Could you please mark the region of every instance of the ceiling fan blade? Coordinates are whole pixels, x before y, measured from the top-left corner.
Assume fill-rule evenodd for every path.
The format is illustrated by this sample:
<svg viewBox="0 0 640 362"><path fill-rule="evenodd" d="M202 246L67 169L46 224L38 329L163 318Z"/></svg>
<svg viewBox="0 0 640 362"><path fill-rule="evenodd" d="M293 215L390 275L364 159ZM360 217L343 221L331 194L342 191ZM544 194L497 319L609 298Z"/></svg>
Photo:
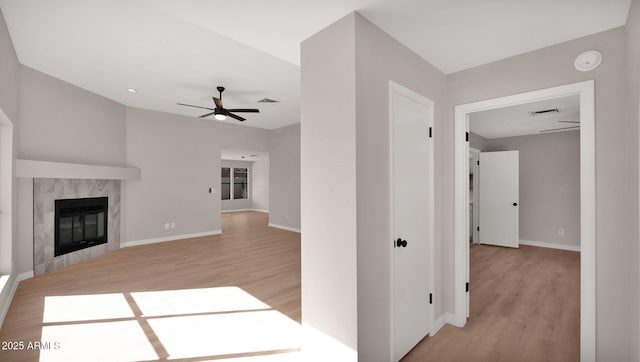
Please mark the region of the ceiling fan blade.
<svg viewBox="0 0 640 362"><path fill-rule="evenodd" d="M246 119L242 117L229 112L228 111L226 115L235 119L239 121L245 121Z"/></svg>
<svg viewBox="0 0 640 362"><path fill-rule="evenodd" d="M177 105L192 107L197 108L205 109L209 110L213 110L215 109L200 106L185 104L181 103L177 103Z"/></svg>
<svg viewBox="0 0 640 362"><path fill-rule="evenodd" d="M221 99L216 97L212 97L213 100L216 106L216 108L224 108L222 104L222 103Z"/></svg>
<svg viewBox="0 0 640 362"><path fill-rule="evenodd" d="M244 112L255 113L259 113L259 109L227 109L227 111L234 112Z"/></svg>
<svg viewBox="0 0 640 362"><path fill-rule="evenodd" d="M579 124L581 122L579 121L566 121L560 120L557 122L562 123L575 123Z"/></svg>
<svg viewBox="0 0 640 362"><path fill-rule="evenodd" d="M209 116L215 114L215 110L214 112L209 113L199 116L199 118L204 118Z"/></svg>
<svg viewBox="0 0 640 362"><path fill-rule="evenodd" d="M541 133L555 131L562 130L566 130L571 129L580 128L580 126L573 126L569 127L565 127L552 129L543 130L539 131Z"/></svg>

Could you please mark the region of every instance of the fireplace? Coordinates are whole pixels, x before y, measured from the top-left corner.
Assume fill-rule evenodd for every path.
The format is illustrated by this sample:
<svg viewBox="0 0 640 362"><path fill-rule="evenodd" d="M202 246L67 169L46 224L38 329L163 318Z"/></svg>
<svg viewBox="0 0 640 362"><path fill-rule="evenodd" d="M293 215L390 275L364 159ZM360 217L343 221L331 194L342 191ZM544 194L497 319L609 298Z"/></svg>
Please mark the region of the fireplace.
<svg viewBox="0 0 640 362"><path fill-rule="evenodd" d="M55 257L97 245L107 243L108 215L108 197L94 197L92 198L62 199L55 200L54 237L54 253Z"/></svg>

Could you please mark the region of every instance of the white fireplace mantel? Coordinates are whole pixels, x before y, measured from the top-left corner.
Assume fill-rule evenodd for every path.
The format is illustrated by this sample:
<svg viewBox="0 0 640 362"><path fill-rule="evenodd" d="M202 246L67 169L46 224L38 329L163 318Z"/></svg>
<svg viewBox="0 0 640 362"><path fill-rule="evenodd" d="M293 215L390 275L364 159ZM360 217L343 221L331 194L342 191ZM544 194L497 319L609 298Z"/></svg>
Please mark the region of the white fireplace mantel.
<svg viewBox="0 0 640 362"><path fill-rule="evenodd" d="M141 171L139 168L127 167L117 167L68 163L30 160L16 159L16 176L20 178L46 178L69 179L93 179L116 180L141 180Z"/></svg>

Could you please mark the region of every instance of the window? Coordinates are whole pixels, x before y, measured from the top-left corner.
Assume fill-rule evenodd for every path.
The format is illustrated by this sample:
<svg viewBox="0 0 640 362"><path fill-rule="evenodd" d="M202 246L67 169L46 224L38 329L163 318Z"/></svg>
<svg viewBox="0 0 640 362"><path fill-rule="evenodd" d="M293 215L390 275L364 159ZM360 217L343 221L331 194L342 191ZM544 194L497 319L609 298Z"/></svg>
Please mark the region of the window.
<svg viewBox="0 0 640 362"><path fill-rule="evenodd" d="M221 170L221 187L222 191L221 198L222 200L241 199L248 199L248 168L235 168L223 167ZM233 179L233 183L231 183L231 179Z"/></svg>
<svg viewBox="0 0 640 362"><path fill-rule="evenodd" d="M234 168L233 172L234 178L233 191L234 199L248 199L248 179L247 168Z"/></svg>
<svg viewBox="0 0 640 362"><path fill-rule="evenodd" d="M230 198L230 168L227 168L223 167L221 173L221 188L222 192L221 196L222 200L229 200Z"/></svg>

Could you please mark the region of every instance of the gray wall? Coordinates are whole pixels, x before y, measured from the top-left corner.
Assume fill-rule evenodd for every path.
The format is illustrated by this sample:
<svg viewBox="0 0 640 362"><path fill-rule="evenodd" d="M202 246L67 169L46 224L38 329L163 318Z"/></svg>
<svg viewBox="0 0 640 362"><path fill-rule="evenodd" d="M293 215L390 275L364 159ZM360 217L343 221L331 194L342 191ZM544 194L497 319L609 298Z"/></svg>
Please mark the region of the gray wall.
<svg viewBox="0 0 640 362"><path fill-rule="evenodd" d="M269 223L275 225L283 226L295 229L300 229L300 133L300 124L296 124L271 131L270 138L269 183L270 187L269 192Z"/></svg>
<svg viewBox="0 0 640 362"><path fill-rule="evenodd" d="M596 138L597 250L597 356L599 360L632 360L637 352L637 341L631 341L631 336L635 336L637 320L630 319L629 311L637 309L637 287L629 287L630 277L635 271L638 260L637 248L633 245L638 242L638 164L634 146L637 141L637 127L632 127L629 121L629 111L627 93L627 59L625 29L619 28L452 74L447 77L448 104L446 121L441 124L442 136L449 141L437 150L447 159L440 174L445 186L440 190L445 196L445 205L453 204L453 115L453 107L457 105L586 80L595 79ZM602 66L588 73L576 71L573 67L575 56L588 49L597 49L605 56ZM442 223L446 229L444 240L453 240L453 213L447 213ZM453 290L449 289L447 295L447 306L453 310ZM449 243L444 258L453 260L453 244ZM453 274L453 264L444 269L445 274Z"/></svg>
<svg viewBox="0 0 640 362"><path fill-rule="evenodd" d="M260 129L134 108L127 108L126 134L127 164L142 169L142 178L138 181L131 181L127 183L123 206L126 219L123 241L136 241L198 233L214 232L221 229L219 216L220 208L220 192L209 194L207 189L212 188L220 189L221 150L225 148L248 149L259 151L269 151L269 131ZM172 230L164 230L165 222L176 222L176 228Z"/></svg>
<svg viewBox="0 0 640 362"><path fill-rule="evenodd" d="M23 159L103 165L111 165L122 166L125 161L125 106L30 68L22 66L20 74L20 115L21 129L19 141L19 158Z"/></svg>
<svg viewBox="0 0 640 362"><path fill-rule="evenodd" d="M0 80L0 107L15 124L19 116L18 106L19 101L18 97L19 93L19 72L20 66L2 13L0 8Z"/></svg>
<svg viewBox="0 0 640 362"><path fill-rule="evenodd" d="M470 132L469 142L469 146L470 148L474 148L481 151L486 147L487 141L485 138L472 132Z"/></svg>
<svg viewBox="0 0 640 362"><path fill-rule="evenodd" d="M489 139L482 151L486 152L515 150L519 150L519 207L520 240L552 243L580 247L580 131L571 131L536 135ZM558 228L565 228L565 235L559 236ZM481 163L479 172L483 172Z"/></svg>
<svg viewBox="0 0 640 362"><path fill-rule="evenodd" d="M389 79L394 81L435 101L436 119L441 119L445 95L445 75L357 13L353 13L304 41L302 51L302 256L303 322L311 325L357 351L359 359L365 361L384 361L390 358L390 309L392 294L390 287L390 256L389 241L390 229L389 138L388 127ZM435 292L436 316L442 311L441 284L437 283ZM331 103L334 110L331 117L326 116L326 103Z"/></svg>
<svg viewBox="0 0 640 362"><path fill-rule="evenodd" d="M316 356L316 360L323 360L322 353L344 346L343 350L325 358L329 360L354 361L358 347L358 307L356 207L356 100L355 30L356 14L351 14L301 42L301 263L302 324L305 335L312 335L317 331L333 340L333 346L308 345L302 347L305 352ZM331 105L331 115L327 111L327 104Z"/></svg>
<svg viewBox="0 0 640 362"><path fill-rule="evenodd" d="M19 129L19 68L20 66L2 14L0 9L0 107L10 119L13 124L14 131L13 138L13 160L17 154L17 148ZM13 178L11 214L14 215L12 219L12 230L10 250L12 255L11 259L15 260L19 258L18 251L18 236L17 238L18 218L14 216L18 215L17 179ZM11 270L8 270L9 266L5 265L0 272L5 273L10 272L10 277L6 285L10 287L19 271L19 265L11 265ZM4 306L7 301L6 299L10 288L4 288L0 293L0 309ZM8 251L3 246L2 251Z"/></svg>
<svg viewBox="0 0 640 362"><path fill-rule="evenodd" d="M631 136L636 138L632 145L632 154L637 155L636 165L640 159L640 152L638 139L640 138L639 130L640 120L640 69L640 1L634 0L631 5L627 21L626 29L627 33L627 59L629 87L629 104ZM630 253L632 259L631 263L634 269L630 276L630 287L636 291L636 299L631 304L636 306L640 305L640 242L636 236L634 244L635 250ZM632 342L640 340L640 308L635 308L631 310L631 320L637 320L635 328L629 336ZM635 343L636 347L634 360L640 360L640 343ZM636 187L640 187L640 183L638 183L638 173L630 180ZM640 228L640 218L636 216L636 225ZM638 205L636 205L636 214L637 212Z"/></svg>
<svg viewBox="0 0 640 362"><path fill-rule="evenodd" d="M391 213L389 198L391 191L389 181L390 168L389 137L389 79L435 101L435 122L442 122L445 99L445 75L433 66L361 16L356 15L355 21L356 75L356 114L357 194L358 300L358 346L360 359L364 361L386 360L390 353L390 330L391 320L390 311L392 292L390 288L390 246L389 242ZM436 283L434 292L435 316L439 317L443 311L440 274L436 272ZM437 240L442 240L436 236L435 255L436 270L441 270L440 246ZM434 136L437 143L440 131L434 126Z"/></svg>
<svg viewBox="0 0 640 362"><path fill-rule="evenodd" d="M252 201L251 208L255 210L269 212L269 192L270 188L269 175L270 164L268 156L266 158L254 161L253 162L251 179L252 178L251 190L252 194ZM299 173L298 171L297 184L299 188ZM299 217L299 209L297 214Z"/></svg>

